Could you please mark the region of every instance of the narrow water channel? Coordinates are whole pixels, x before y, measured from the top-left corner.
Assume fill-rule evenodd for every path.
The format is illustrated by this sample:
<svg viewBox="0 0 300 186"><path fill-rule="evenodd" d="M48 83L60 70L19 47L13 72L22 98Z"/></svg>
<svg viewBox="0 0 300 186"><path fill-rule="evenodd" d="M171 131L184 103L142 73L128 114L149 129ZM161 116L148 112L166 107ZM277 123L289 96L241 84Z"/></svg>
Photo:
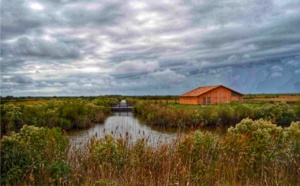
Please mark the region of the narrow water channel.
<svg viewBox="0 0 300 186"><path fill-rule="evenodd" d="M126 135L130 142L135 142L139 139L144 139L149 145L154 146L158 145L178 139L181 135L182 136L186 134L191 130L180 131L173 129L160 128L151 126L144 124L135 117L133 116L132 112L115 112L113 116L108 117L103 124L97 124L90 128L85 130L75 131L69 133L69 138L72 146L80 146L84 144L89 141L93 136L99 139L104 138L106 134L111 134L116 138L120 138L126 139ZM211 130L215 131L215 129L203 129L212 131ZM223 133L224 131L219 132Z"/></svg>
<svg viewBox="0 0 300 186"><path fill-rule="evenodd" d="M147 141L148 144L155 145L160 143L164 143L177 138L183 132L178 132L175 130L164 130L163 128L157 129L152 128L142 123L136 118L133 116L132 112L115 112L113 116L108 117L103 124L97 124L89 129L85 130L76 131L69 133L69 138L72 145L80 145L85 143L90 140L94 136L100 139L105 137L106 134L112 134L116 139L120 137L124 139L127 137L129 137L130 142L134 142L139 139L143 139Z"/></svg>

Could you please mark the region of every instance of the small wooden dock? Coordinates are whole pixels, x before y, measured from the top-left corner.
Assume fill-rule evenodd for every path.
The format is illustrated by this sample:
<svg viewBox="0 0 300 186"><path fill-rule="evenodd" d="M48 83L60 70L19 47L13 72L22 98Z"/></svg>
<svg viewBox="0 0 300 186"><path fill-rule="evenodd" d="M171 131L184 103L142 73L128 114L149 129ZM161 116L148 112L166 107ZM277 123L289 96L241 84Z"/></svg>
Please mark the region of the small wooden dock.
<svg viewBox="0 0 300 186"><path fill-rule="evenodd" d="M112 111L117 111L115 112L124 111L132 111L133 107L134 106L128 105L129 104L125 101L127 100L122 100L120 103L112 107L111 106Z"/></svg>

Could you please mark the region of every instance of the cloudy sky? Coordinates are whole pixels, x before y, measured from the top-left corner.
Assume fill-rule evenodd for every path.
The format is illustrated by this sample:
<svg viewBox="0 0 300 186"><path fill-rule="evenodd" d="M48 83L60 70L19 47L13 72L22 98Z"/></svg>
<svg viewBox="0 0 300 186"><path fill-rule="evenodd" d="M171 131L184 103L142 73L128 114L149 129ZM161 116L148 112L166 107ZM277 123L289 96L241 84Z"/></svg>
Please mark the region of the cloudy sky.
<svg viewBox="0 0 300 186"><path fill-rule="evenodd" d="M300 93L300 0L156 0L136 1L93 0L1 0L1 95L28 96L91 96L109 94L136 95L174 95L181 94L191 89L201 86L222 84L243 93Z"/></svg>

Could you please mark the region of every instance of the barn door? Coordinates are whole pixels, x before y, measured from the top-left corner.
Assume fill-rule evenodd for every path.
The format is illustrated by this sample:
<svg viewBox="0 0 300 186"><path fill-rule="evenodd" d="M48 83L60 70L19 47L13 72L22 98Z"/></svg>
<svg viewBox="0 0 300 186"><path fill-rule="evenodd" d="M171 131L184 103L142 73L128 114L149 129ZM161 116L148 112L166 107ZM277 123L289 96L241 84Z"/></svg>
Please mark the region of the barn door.
<svg viewBox="0 0 300 186"><path fill-rule="evenodd" d="M207 97L207 104L211 104L211 100L210 97Z"/></svg>
<svg viewBox="0 0 300 186"><path fill-rule="evenodd" d="M201 104L206 105L206 97L203 97L203 103Z"/></svg>

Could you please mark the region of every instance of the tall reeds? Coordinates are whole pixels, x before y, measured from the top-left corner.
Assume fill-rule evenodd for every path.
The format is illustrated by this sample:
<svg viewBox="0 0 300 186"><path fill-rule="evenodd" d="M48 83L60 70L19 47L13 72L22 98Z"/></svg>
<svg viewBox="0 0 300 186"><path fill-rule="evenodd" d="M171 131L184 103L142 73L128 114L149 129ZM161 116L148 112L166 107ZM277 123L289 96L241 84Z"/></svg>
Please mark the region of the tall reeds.
<svg viewBox="0 0 300 186"><path fill-rule="evenodd" d="M45 135L45 129L34 128L33 133L29 133L28 127L21 130L21 134L16 134L11 137L6 137L1 140L1 152L4 158L1 159L1 168L2 184L37 184L78 185L296 185L300 183L300 122L294 122L287 128L278 127L269 121L245 119L235 126L229 129L226 135L221 136L208 132L195 131L168 143L160 143L154 146L148 145L144 137L130 144L128 135L122 138L115 138L108 134L102 139L94 138L79 149L70 150L67 158L64 141L62 134L47 128L49 134ZM44 144L47 151L42 153ZM19 141L23 145L17 145ZM24 145L25 150L20 149ZM20 154L22 158L17 158ZM25 136L24 131L27 131Z"/></svg>

